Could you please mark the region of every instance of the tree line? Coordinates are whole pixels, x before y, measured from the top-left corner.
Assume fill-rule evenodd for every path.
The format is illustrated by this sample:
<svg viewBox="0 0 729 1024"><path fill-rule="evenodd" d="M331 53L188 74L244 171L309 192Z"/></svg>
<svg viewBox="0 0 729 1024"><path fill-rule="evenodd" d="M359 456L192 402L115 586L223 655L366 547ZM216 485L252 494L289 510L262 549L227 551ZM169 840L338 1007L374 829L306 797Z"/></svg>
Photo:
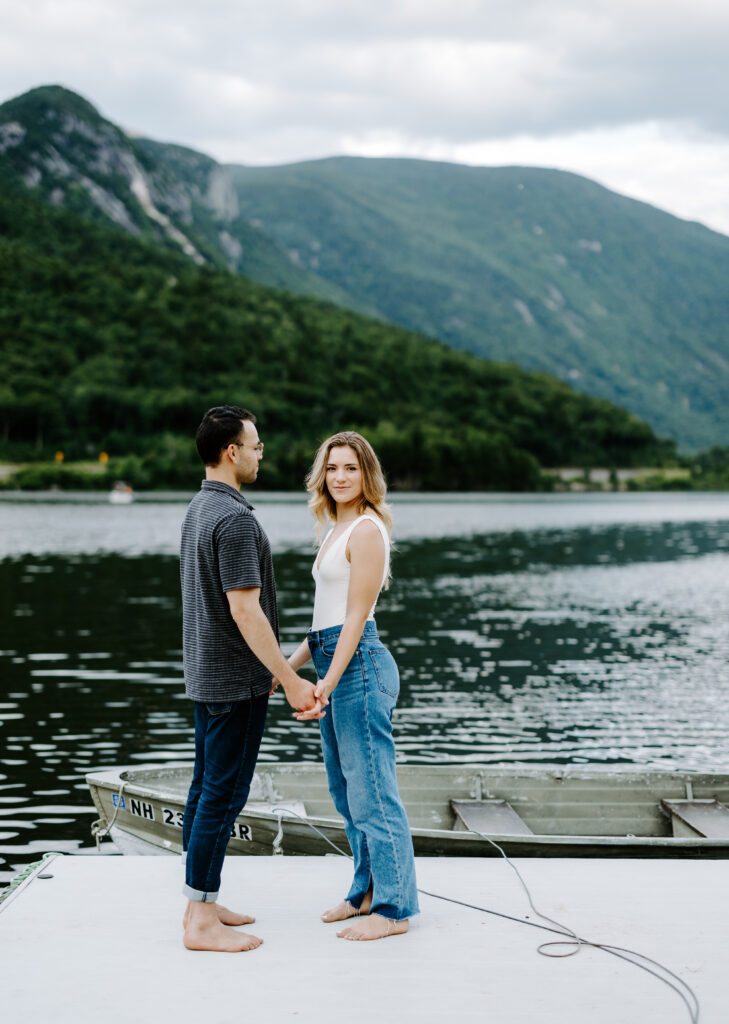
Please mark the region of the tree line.
<svg viewBox="0 0 729 1024"><path fill-rule="evenodd" d="M66 460L95 459L100 451L109 452L111 469L138 486L191 486L200 478L200 466L191 438L205 408L230 401L255 411L266 448L261 484L277 488L299 487L317 443L334 429L359 429L373 442L395 487L420 489L526 490L542 486L542 468L561 466L664 466L677 460L674 442L656 437L648 425L616 405L582 395L554 377L471 356L424 337L316 300L261 286L224 270L194 266L177 254L35 202L29 194L0 187L0 459L47 464L61 450Z"/></svg>

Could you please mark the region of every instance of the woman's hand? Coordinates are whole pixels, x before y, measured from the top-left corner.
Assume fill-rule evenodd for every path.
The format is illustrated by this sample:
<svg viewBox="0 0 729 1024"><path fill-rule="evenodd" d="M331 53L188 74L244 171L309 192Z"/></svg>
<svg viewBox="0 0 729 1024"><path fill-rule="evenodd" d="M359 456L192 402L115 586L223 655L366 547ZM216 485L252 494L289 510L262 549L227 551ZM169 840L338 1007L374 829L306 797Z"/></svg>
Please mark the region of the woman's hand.
<svg viewBox="0 0 729 1024"><path fill-rule="evenodd" d="M337 684L326 677L317 681L314 692L315 698L324 706L328 705L330 696Z"/></svg>

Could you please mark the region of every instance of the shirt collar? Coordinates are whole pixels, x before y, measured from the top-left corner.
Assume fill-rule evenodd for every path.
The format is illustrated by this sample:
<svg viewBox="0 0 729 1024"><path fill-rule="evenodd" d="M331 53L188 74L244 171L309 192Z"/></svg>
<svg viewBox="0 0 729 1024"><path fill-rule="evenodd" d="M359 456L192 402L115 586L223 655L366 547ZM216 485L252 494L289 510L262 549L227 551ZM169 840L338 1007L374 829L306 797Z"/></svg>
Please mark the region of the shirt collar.
<svg viewBox="0 0 729 1024"><path fill-rule="evenodd" d="M227 484L220 481L206 479L202 481L201 490L212 490L231 495L249 510L254 510L255 508L238 490Z"/></svg>

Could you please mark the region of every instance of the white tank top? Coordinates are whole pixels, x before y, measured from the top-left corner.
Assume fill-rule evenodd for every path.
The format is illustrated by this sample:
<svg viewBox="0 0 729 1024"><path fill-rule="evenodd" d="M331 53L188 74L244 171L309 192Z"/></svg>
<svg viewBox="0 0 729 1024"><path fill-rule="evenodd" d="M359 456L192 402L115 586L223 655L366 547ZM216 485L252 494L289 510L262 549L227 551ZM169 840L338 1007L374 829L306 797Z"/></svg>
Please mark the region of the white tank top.
<svg viewBox="0 0 729 1024"><path fill-rule="evenodd" d="M347 542L354 528L365 519L374 522L380 530L385 546L385 559L381 587L387 578L389 569L390 542L387 530L383 522L375 514L365 513L354 520L346 530L328 547L319 564L319 553L314 562L312 573L316 585L312 629L319 630L343 624L345 619L351 567L346 557ZM368 616L368 620L374 619L376 600ZM333 527L327 534L320 549L320 554L332 531Z"/></svg>

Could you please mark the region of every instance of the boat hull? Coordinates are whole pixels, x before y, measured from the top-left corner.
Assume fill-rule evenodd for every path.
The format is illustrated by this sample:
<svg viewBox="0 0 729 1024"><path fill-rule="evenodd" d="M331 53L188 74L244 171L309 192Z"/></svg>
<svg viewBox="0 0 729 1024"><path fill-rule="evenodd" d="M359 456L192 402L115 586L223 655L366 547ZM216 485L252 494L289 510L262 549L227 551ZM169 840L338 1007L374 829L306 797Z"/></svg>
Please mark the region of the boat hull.
<svg viewBox="0 0 729 1024"><path fill-rule="evenodd" d="M398 767L398 781L411 824L415 853L419 856L499 856L496 844L510 857L729 857L729 839L674 834L671 819L660 807L660 799L715 799L729 803L729 776L616 767L525 766L407 765ZM248 803L234 823L227 851L233 855L318 855L350 851L343 825L329 797L323 766L309 762L296 764L259 764ZM87 780L102 823L123 850L133 842L134 852L181 853L182 822L191 766L115 768L89 774ZM532 830L532 835L489 833L489 840L470 831L458 831L451 800L507 799Z"/></svg>

